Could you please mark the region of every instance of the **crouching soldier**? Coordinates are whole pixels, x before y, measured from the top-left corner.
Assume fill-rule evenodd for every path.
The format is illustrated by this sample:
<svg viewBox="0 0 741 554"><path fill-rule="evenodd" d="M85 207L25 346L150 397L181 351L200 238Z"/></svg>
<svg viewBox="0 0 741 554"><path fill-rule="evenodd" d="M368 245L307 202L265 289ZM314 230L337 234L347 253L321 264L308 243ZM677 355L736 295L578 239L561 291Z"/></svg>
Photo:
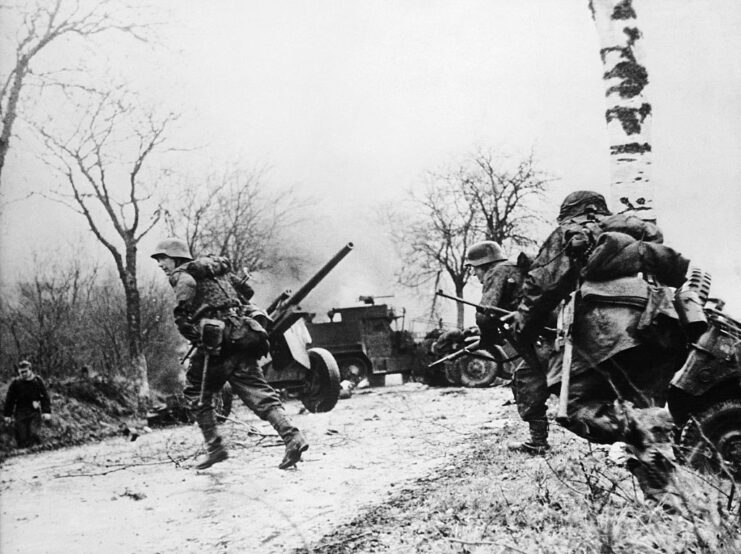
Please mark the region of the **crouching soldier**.
<svg viewBox="0 0 741 554"><path fill-rule="evenodd" d="M684 280L689 261L663 243L662 232L654 225L629 215L611 215L602 195L591 191L577 191L564 198L558 218L559 225L543 244L526 277L518 310L511 318L514 339L521 348L534 342L554 309L563 301L571 304L574 315L564 345L553 354L547 364L547 380L553 394L562 394L568 413L561 416L562 424L572 432L595 443L609 444L620 441L627 444L632 455L626 466L637 479L647 499L661 502L672 491L673 467L669 442L672 426L671 415L662 407L671 377L681 363L684 342L671 301L671 287L679 287ZM561 392L561 381L571 384Z"/></svg>
<svg viewBox="0 0 741 554"><path fill-rule="evenodd" d="M197 460L196 469L204 469L226 459L228 454L217 429L212 398L228 380L232 389L253 412L273 426L286 444L285 454L278 468L286 469L295 465L309 446L302 432L289 419L277 394L266 381L257 360L268 352L269 346L265 328L269 322L268 316L249 302L252 290L245 294L244 285L231 269L231 263L227 258L211 256L193 259L185 242L173 238L160 241L152 256L167 275L175 293L176 305L174 312L176 325L183 336L197 346L186 375L187 381L184 394L191 410L202 432L206 446L206 454Z"/></svg>
<svg viewBox="0 0 741 554"><path fill-rule="evenodd" d="M518 308L520 291L531 261L522 253L516 263L509 261L498 244L493 241L482 241L471 246L466 255L466 264L471 268L482 285L481 305L499 308L510 311ZM546 404L549 394L545 371L537 364L526 362L531 356L524 356L524 360L514 371L512 384L513 392L520 417L529 424L530 440L509 442L507 446L510 450L519 451L531 454L542 455L550 448L548 442L548 422L546 418ZM478 312L475 317L480 331L481 340L480 347L489 351L494 346L503 342L502 325L497 314Z"/></svg>

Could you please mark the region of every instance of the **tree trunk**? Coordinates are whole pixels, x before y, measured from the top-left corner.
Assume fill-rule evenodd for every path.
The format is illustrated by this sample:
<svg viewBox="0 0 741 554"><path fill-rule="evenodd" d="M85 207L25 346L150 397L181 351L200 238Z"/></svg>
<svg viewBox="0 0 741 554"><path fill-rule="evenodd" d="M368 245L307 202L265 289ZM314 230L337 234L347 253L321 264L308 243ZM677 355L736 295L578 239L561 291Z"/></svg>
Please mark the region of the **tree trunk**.
<svg viewBox="0 0 741 554"><path fill-rule="evenodd" d="M457 328L464 329L464 311L465 307L463 303L457 302ZM463 298L463 290L466 283L455 283L455 293L459 298Z"/></svg>
<svg viewBox="0 0 741 554"><path fill-rule="evenodd" d="M590 0L590 7L597 29L600 45L600 53L604 69L603 78L606 91L606 116L610 146L611 192L613 209L617 212L631 212L645 220L655 221L650 171L651 155L650 125L652 109L644 90L648 82L648 73L644 64L644 54L640 46L641 32L638 27L632 0Z"/></svg>
<svg viewBox="0 0 741 554"><path fill-rule="evenodd" d="M2 173L4 166L6 156L9 149L13 126L17 115L17 108L21 90L23 85L23 79L27 71L28 63L28 58L25 56L21 56L16 65L15 74L6 105L2 107L4 111L2 125L2 129L0 132L0 183L2 183Z"/></svg>
<svg viewBox="0 0 741 554"><path fill-rule="evenodd" d="M136 256L137 250L135 244L126 244L126 269L122 279L125 291L127 323L127 331L129 346L129 356L132 370L137 379L138 393L138 410L140 416L144 415L149 407L150 398L150 391L148 379L148 369L142 346L141 329L141 299L139 294L136 273Z"/></svg>

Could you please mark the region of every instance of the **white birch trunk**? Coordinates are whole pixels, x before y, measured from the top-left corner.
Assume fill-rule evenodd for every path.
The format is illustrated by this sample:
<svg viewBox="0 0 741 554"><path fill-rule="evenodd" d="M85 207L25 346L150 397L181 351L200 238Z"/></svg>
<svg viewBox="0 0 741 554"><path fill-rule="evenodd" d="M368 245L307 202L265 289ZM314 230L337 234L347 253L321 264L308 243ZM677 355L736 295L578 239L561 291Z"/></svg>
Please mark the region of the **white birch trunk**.
<svg viewBox="0 0 741 554"><path fill-rule="evenodd" d="M642 34L638 27L633 0L590 0L589 5L598 33L600 45L600 53L604 69L603 78L606 90L606 118L610 144L611 206L616 213L629 212L647 221L655 221L653 194L650 171L652 154L651 150L650 131L652 107L647 98L645 88L648 83L648 76L640 43Z"/></svg>

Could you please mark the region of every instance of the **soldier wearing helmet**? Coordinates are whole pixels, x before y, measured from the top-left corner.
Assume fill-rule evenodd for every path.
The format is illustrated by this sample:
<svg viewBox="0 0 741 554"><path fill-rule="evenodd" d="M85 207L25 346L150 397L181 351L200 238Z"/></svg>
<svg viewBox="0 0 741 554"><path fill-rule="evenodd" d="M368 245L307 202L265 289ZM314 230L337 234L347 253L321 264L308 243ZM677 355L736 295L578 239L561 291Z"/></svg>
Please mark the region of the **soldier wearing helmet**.
<svg viewBox="0 0 741 554"><path fill-rule="evenodd" d="M286 444L285 454L278 468L286 469L296 464L309 446L303 434L286 414L279 396L266 381L257 359L268 352L267 332L262 325L269 325L269 318L245 297L242 280L233 273L230 260L224 257L208 256L193 259L186 242L175 238L170 238L159 242L151 256L167 275L175 294L176 304L174 311L176 325L183 336L197 346L186 375L187 381L184 394L202 432L207 452L196 461L196 469L205 469L228 458L228 453L217 430L212 398L228 381L234 391L250 409L273 426ZM204 365L208 368L202 393Z"/></svg>
<svg viewBox="0 0 741 554"><path fill-rule="evenodd" d="M517 263L508 261L500 246L495 241L483 241L473 245L469 250L466 257L467 265L471 266L482 285L482 294L481 305L497 307L511 311L516 310L519 303L519 296L524 277L529 267L530 261L524 253L519 256ZM545 403L548 397L548 391L544 372L540 367L523 362L514 370L512 386L520 417L530 426L530 440L508 443L509 449L534 454L544 454L549 447L547 440L548 432ZM489 349L496 344L501 344L504 340L501 334L501 323L496 315L481 313L477 313L476 320L480 330L482 348Z"/></svg>
<svg viewBox="0 0 741 554"><path fill-rule="evenodd" d="M592 191L576 191L567 196L560 207L558 225L542 245L523 284L521 302L511 320L513 342L530 364L542 367L552 394L560 393L564 348L556 349L547 360L533 355L533 345L554 310L574 291L577 299L572 330L573 357L570 366L567 429L593 442L605 444L623 442L629 445L632 454L627 467L636 477L647 499L664 497L671 479L672 465L669 441L672 417L662 408L668 385L684 346L678 325L671 320L670 290L657 282L662 272L678 285L689 261L662 244L663 236L656 226L631 215L611 215L602 195ZM590 270L599 258L598 251L610 237L621 238L621 244L636 243L638 256L621 264L604 265L598 280ZM651 252L661 252L671 261L672 271L658 271L651 283L646 282L643 263Z"/></svg>

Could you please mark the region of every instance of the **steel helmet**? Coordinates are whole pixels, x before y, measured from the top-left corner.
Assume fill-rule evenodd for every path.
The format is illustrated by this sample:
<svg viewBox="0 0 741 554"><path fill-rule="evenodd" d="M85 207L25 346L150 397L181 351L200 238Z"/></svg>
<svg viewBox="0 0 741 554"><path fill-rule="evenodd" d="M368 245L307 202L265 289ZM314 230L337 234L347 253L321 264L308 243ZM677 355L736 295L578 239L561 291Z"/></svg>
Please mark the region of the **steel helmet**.
<svg viewBox="0 0 741 554"><path fill-rule="evenodd" d="M180 258L188 260L193 260L188 247L185 241L175 238L169 238L163 240L158 243L151 257L155 259L159 256L164 255L174 258Z"/></svg>
<svg viewBox="0 0 741 554"><path fill-rule="evenodd" d="M466 255L466 265L476 267L485 264L496 262L504 261L507 259L499 244L493 241L481 241L471 246Z"/></svg>

